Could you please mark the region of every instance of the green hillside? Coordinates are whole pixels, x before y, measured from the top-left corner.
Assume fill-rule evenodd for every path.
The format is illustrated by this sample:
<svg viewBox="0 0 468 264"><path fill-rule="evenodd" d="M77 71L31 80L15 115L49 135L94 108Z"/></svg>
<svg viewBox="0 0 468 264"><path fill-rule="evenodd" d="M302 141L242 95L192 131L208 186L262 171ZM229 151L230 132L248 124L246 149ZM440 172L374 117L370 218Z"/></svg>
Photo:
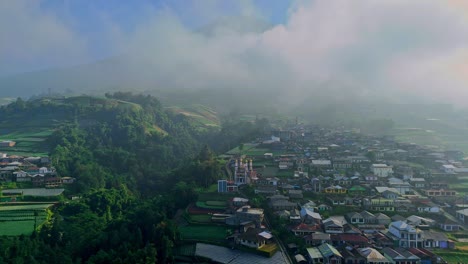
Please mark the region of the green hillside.
<svg viewBox="0 0 468 264"><path fill-rule="evenodd" d="M214 128L219 128L220 124L220 119L219 121L218 114L214 110L207 106L198 104L192 104L194 105L180 106L172 106L165 108L177 114L181 114L188 118L189 122L190 122L195 126L200 129L204 130Z"/></svg>
<svg viewBox="0 0 468 264"><path fill-rule="evenodd" d="M109 117L107 112L112 111L133 112L137 114L143 111L142 106L137 103L112 98L83 96L75 96L77 97L57 98L44 98L28 101L16 101L0 108L0 141L7 140L15 141L16 145L12 147L0 147L0 152L5 152L9 154L31 156L46 156L50 151L50 145L47 140L58 127L76 122L82 127L87 127L102 121ZM149 120L143 123L147 134L154 134L167 135L168 133L156 123Z"/></svg>

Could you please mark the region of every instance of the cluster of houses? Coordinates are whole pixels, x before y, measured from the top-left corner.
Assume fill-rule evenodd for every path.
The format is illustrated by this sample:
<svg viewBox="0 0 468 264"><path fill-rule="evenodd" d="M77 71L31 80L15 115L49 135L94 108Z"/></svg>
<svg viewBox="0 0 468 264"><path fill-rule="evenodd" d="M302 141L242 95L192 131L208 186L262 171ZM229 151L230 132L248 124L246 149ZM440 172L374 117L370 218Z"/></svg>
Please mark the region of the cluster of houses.
<svg viewBox="0 0 468 264"><path fill-rule="evenodd" d="M228 225L238 227L239 232L232 236L234 237L235 243L251 248L258 249L267 244L274 244L273 236L266 226L264 224L264 209L251 207L247 198L236 197L230 200L230 205L228 211L223 214L212 214L212 222L224 223Z"/></svg>
<svg viewBox="0 0 468 264"><path fill-rule="evenodd" d="M70 184L74 182L74 178L68 177L59 177L54 168L50 166L50 161L48 157L25 157L13 155L10 156L5 153L0 153L0 182L6 182L29 183L33 187L39 187L54 188L62 186L64 184Z"/></svg>
<svg viewBox="0 0 468 264"><path fill-rule="evenodd" d="M313 127L306 128L297 126L286 131L275 131L271 140L258 141L258 148L272 150L263 155L236 157L233 162L234 179L225 180L224 184L231 187L221 191L236 191L239 186L246 184L253 186L256 194L267 197L269 208L279 217L287 220L292 233L303 239L308 246L308 256L298 256L298 262L303 258L313 263L437 263L437 257L429 250L435 248L453 248L454 244L444 232L461 231L468 220L468 201L450 186L468 176L468 170L463 163L463 154L459 151L444 151L432 146L420 146L415 144L399 143L389 137L364 136L356 131Z"/></svg>

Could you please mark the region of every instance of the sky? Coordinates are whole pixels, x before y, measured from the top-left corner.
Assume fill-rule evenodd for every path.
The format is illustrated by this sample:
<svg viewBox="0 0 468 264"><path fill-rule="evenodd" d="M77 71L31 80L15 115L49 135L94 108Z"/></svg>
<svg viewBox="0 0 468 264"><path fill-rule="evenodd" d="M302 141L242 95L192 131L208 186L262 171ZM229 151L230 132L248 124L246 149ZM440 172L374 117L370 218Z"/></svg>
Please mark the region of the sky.
<svg viewBox="0 0 468 264"><path fill-rule="evenodd" d="M240 87L274 93L282 93L292 101L314 96L330 96L337 100L345 100L353 96L403 101L415 99L430 102L447 102L464 107L468 107L468 2L464 0L352 0L321 1L317 0L143 0L139 1L73 0L0 0L0 76L53 68L60 68L90 63L107 58L123 56L129 71L139 72L138 79L161 86L194 89L210 88L233 89ZM213 23L219 26L208 36L201 29ZM259 21L269 25L267 29L258 30L252 21ZM248 24L238 30L232 23ZM218 22L228 17L228 23Z"/></svg>

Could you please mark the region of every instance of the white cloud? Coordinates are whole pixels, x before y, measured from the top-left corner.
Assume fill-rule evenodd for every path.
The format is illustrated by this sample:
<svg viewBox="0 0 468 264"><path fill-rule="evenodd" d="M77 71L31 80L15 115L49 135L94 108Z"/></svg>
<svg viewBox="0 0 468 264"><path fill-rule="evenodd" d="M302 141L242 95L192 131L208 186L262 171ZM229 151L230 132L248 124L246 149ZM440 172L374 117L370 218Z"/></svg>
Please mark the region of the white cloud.
<svg viewBox="0 0 468 264"><path fill-rule="evenodd" d="M467 10L459 0L442 1L436 0L355 0L317 1L296 1L291 7L286 23L261 32L225 28L216 30L214 34L205 34L184 26L170 8L148 11L155 13L150 18L140 22L133 32L121 30L117 24L107 20L109 31L105 35L109 40L109 49L127 54L126 68L136 82L157 87L196 89L208 88L231 89L253 89L266 92L281 92L289 99L303 100L311 95L317 94L344 99L354 95L393 98L407 97L454 102L460 105L465 104L460 98L466 96L468 35ZM81 56L86 53L86 43L83 37L69 29L52 15L42 13L38 5L26 6L23 1L8 1L16 4L0 6L0 34L9 38L0 44L0 58L14 58L33 64L48 56L53 57L56 62L62 62L62 58ZM214 18L219 10L218 1L208 1L206 5L191 5L196 12ZM241 1L238 14L257 15L261 12L249 1ZM20 27L15 30L5 25L7 21L15 21Z"/></svg>
<svg viewBox="0 0 468 264"><path fill-rule="evenodd" d="M86 40L74 32L55 16L42 10L39 1L15 0L13 1L0 1L0 73L11 73L20 70L30 70L41 69L54 66L67 65L71 60L75 62L86 61Z"/></svg>

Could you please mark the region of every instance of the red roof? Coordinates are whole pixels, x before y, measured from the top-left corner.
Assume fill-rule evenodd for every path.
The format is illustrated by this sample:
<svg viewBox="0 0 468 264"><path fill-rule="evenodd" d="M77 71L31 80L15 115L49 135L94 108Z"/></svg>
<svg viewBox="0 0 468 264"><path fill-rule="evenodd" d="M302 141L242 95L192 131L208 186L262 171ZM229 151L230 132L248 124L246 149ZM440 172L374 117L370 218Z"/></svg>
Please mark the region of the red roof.
<svg viewBox="0 0 468 264"><path fill-rule="evenodd" d="M368 239L365 237L361 235L357 234L335 234L331 236L331 240L334 241L340 241L351 242L364 243L368 243Z"/></svg>
<svg viewBox="0 0 468 264"><path fill-rule="evenodd" d="M321 230L320 227L321 226L315 225L308 225L304 223L302 223L300 224L294 228L293 229L293 230L304 231L314 231Z"/></svg>

